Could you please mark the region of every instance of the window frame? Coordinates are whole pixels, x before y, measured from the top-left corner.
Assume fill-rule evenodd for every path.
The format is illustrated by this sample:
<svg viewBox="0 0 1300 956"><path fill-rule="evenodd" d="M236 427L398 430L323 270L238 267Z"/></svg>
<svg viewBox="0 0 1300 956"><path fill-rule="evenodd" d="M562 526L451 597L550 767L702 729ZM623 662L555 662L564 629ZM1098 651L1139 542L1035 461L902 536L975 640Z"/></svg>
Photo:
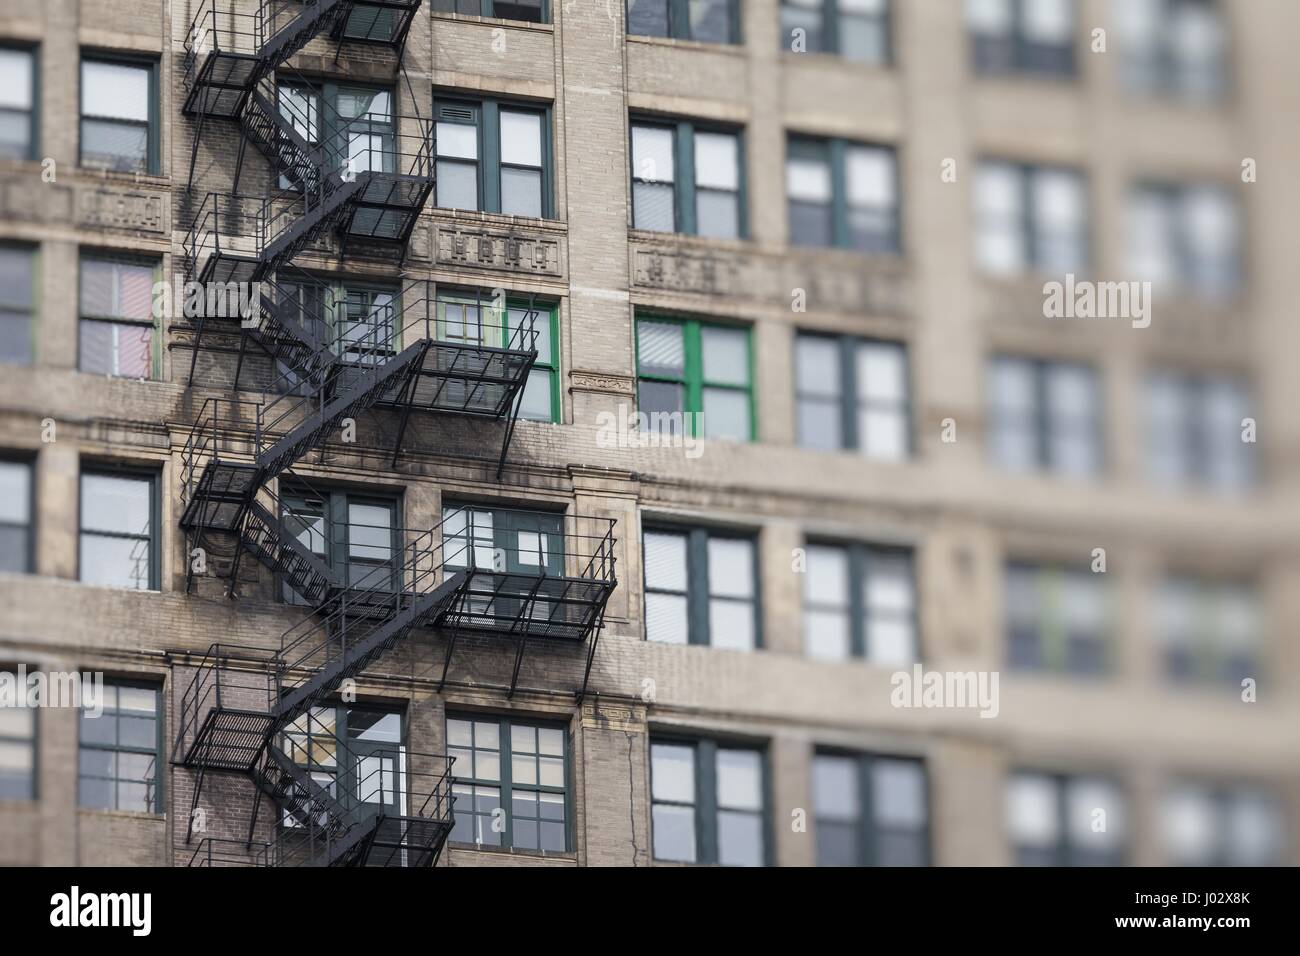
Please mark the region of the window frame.
<svg viewBox="0 0 1300 956"><path fill-rule="evenodd" d="M629 38L637 37L641 39L682 41L705 44L711 46L742 46L745 41L743 30L742 3L738 0L726 0L728 7L728 39L723 41L699 40L691 36L689 0L662 0L665 7L666 19L666 35L634 33L631 28L631 3L627 5L624 18L625 35Z"/></svg>
<svg viewBox="0 0 1300 956"><path fill-rule="evenodd" d="M1131 851L1129 843L1133 830L1129 817L1130 795L1119 775L1109 771L1057 771L1028 766L1012 766L1004 781L1004 801L1008 800L1012 781L1017 778L1028 777L1042 778L1052 782L1054 789L1054 817L1058 832L1056 841L1048 851L1053 859L1045 865L1056 867L1075 867L1088 865L1087 859L1080 857L1081 849L1070 835L1069 799L1071 786L1083 782L1095 782L1110 786L1114 792L1125 823L1121 844L1113 853L1113 858L1098 865L1123 866L1129 861ZM1014 865L1027 867L1022 855L1024 851L1008 828L1006 842L1013 858Z"/></svg>
<svg viewBox="0 0 1300 956"><path fill-rule="evenodd" d="M539 114L540 123L541 183L541 220L557 220L555 200L555 138L553 130L554 104L499 97L473 97L454 92L441 96L435 91L433 99L433 119L435 128L434 165L442 160L469 166L469 160L451 156L444 160L437 151L436 126L443 122L475 126L478 156L475 162L478 192L476 212L527 219L531 217L501 212L501 173L502 169L500 119L501 110ZM440 118L439 109L445 107L472 109L476 118L473 124ZM434 208L448 210L452 208L439 205L435 187Z"/></svg>
<svg viewBox="0 0 1300 956"><path fill-rule="evenodd" d="M37 508L37 461L35 455L0 451L0 464L17 465L26 469L28 477L28 496L27 505L28 519L26 526L0 521L0 525L7 527L23 527L26 531L26 543L24 563L25 570L17 573L33 574L36 570L36 552L38 515Z"/></svg>
<svg viewBox="0 0 1300 956"><path fill-rule="evenodd" d="M0 41L0 51L10 51L27 54L30 58L31 78L31 103L27 110L28 120L28 136L27 149L22 156L16 157L15 161L36 161L40 159L41 144L40 140L41 122L40 110L41 96L40 80L41 76L41 48L39 44L6 39ZM0 107L0 112L5 113L21 114L23 111L7 107Z"/></svg>
<svg viewBox="0 0 1300 956"><path fill-rule="evenodd" d="M868 618L872 615L865 594L873 560L877 558L901 558L906 560L910 574L912 606L910 618L912 638L913 664L922 661L922 638L920 612L921 597L917 569L916 547L910 545L886 544L813 536L805 539L804 547L834 549L845 554L848 590L846 612L849 617L849 652L844 661L861 661L869 666L886 667L871 655L872 643ZM800 620L801 656L806 660L822 660L808 654L805 612L810 609L805 589L800 587ZM841 663L831 660L826 663Z"/></svg>
<svg viewBox="0 0 1300 956"><path fill-rule="evenodd" d="M150 374L148 378L138 378L109 374L109 378L120 378L127 381L161 381L163 368L162 325L160 318L152 310L148 322L138 319L88 314L82 293L83 264L88 260L120 265L130 265L142 267L147 263L152 264L154 284L161 282L164 265L162 256L132 252L125 252L99 247L83 246L79 248L78 263L77 320L77 337L78 373L100 375L104 373L86 371L81 367L83 326L87 322L96 322L140 328L147 326L151 329L150 348Z"/></svg>
<svg viewBox="0 0 1300 956"><path fill-rule="evenodd" d="M1270 649L1268 604L1258 578L1246 573L1213 574L1171 566L1158 578L1155 596L1159 679L1175 688L1208 690L1231 688L1240 691L1242 676L1233 669L1233 646L1224 642L1222 622L1224 604L1230 602L1235 592L1241 592L1248 596L1255 618L1251 644L1246 650L1247 676L1260 676L1267 666ZM1169 591L1191 591L1195 596L1192 606L1196 622L1191 631L1171 636L1161 615ZM1173 655L1182 652L1193 667L1185 674L1174 665Z"/></svg>
<svg viewBox="0 0 1300 956"><path fill-rule="evenodd" d="M1261 463L1250 443L1240 442L1240 462L1246 471L1241 482L1224 483L1215 479L1210 467L1215 459L1216 444L1212 436L1209 398L1216 388L1229 388L1245 400L1247 407L1254 404L1256 389L1254 381L1245 373L1164 365L1156 365L1146 371L1141 384L1145 406L1144 425L1148 431L1157 427L1152 393L1161 384L1176 387L1182 426L1171 437L1186 468L1173 478L1173 487L1177 490L1229 494L1240 494L1258 486L1261 481ZM1156 457L1164 451L1154 442L1148 441L1148 453L1145 465L1148 478L1158 484L1169 483L1169 476L1160 473ZM1239 434L1240 424L1233 429Z"/></svg>
<svg viewBox="0 0 1300 956"><path fill-rule="evenodd" d="M1233 66L1235 45L1231 20L1219 0L1204 3L1199 0L1159 0L1158 16L1162 29L1156 32L1154 45L1149 48L1150 59L1134 56L1138 51L1129 45L1127 37L1122 38L1123 46L1122 77L1124 90L1138 95L1178 101L1199 102L1211 107L1221 106L1230 100L1236 87ZM1215 13L1223 42L1221 59L1216 62L1216 87L1209 95L1203 95L1184 89L1186 70L1174 54L1170 40L1172 23L1180 8L1196 6L1210 7ZM1203 70L1203 62L1196 65Z"/></svg>
<svg viewBox="0 0 1300 956"><path fill-rule="evenodd" d="M116 805L118 801L116 785L114 789L114 808L87 807L82 803L80 789L83 776L79 764L77 775L78 787L77 800L78 808L108 812L146 812L155 816L165 816L167 812L166 792L165 788L166 776L163 772L164 739L166 715L163 682L134 677L118 679L105 678L104 687L146 689L154 692L156 703L154 714L156 737L153 750L120 746L120 730L118 734L119 743L112 746L92 743L88 744L81 739L80 721L85 719L83 710L79 715L77 742L78 762L83 748L114 753L148 754L154 758L155 768L153 785L155 796L152 809L148 811L123 810ZM112 779L115 784L121 781L120 777L105 778L93 776L89 779Z"/></svg>
<svg viewBox="0 0 1300 956"><path fill-rule="evenodd" d="M779 0L778 24L781 52L792 55L819 54L833 56L855 65L876 68L888 68L896 65L897 53L894 34L894 5L897 0L886 0L883 13L877 16L857 14L847 14L841 10L841 0L819 0L820 8L822 45L815 49L810 48L798 53L791 48L790 28L784 25L784 10L791 5L787 0ZM879 23L884 39L884 56L879 60L862 60L848 55L844 46L844 33L841 20L857 18L869 19Z"/></svg>
<svg viewBox="0 0 1300 956"><path fill-rule="evenodd" d="M787 179L786 194L787 247L812 250L827 248L841 249L856 255L871 257L903 257L906 253L903 207L902 178L899 146L884 142L821 136L787 129L783 171ZM849 212L848 155L852 149L882 151L890 155L892 170L892 220L890 233L892 248L881 251L861 250L852 244ZM794 241L790 206L794 201L788 193L788 167L796 153L803 154L802 158L815 156L820 161L825 156L830 176L831 195L829 202L831 217L831 241L829 246Z"/></svg>
<svg viewBox="0 0 1300 956"><path fill-rule="evenodd" d="M1094 572L1085 564L1008 557L1002 564L1003 635L1006 643L1004 656L1009 670L1022 673L1065 677L1083 680L1105 680L1115 675L1119 651L1115 598L1104 575ZM1101 668L1095 671L1071 667L1070 647L1074 639L1070 631L1064 590L1073 576L1096 582L1105 606L1101 631L1095 636L1101 651ZM1014 639L1015 623L1012 619L1009 596L1012 573L1032 576L1035 589L1034 641L1041 653L1042 662L1035 666L1018 662L1014 656ZM1058 591L1056 603L1044 603L1043 590ZM1047 652L1052 649L1051 634L1061 632L1056 656Z"/></svg>
<svg viewBox="0 0 1300 956"><path fill-rule="evenodd" d="M709 608L714 597L710 590L708 543L711 539L745 541L751 545L751 577L754 595L748 600L752 607L754 624L753 647L742 652L756 652L764 649L761 574L760 535L757 531L706 525L686 525L652 519L642 525L642 580L643 595L652 593L685 596L687 605L687 639L679 645L651 639L645 621L645 641L672 646L705 646L713 648ZM653 588L648 584L645 556L645 537L647 533L686 537L687 573L687 588L684 593L662 588Z"/></svg>
<svg viewBox="0 0 1300 956"><path fill-rule="evenodd" d="M388 508L392 517L390 528L390 550L394 559L401 551L402 510L403 498L400 492L383 493L380 489L362 490L333 486L322 488L295 483L290 480L281 484L280 495L282 511L278 518L282 524L295 516L288 499L317 498L322 500L322 522L326 553L317 556L347 587L351 587L349 575L352 566L350 509L352 505L365 505ZM279 595L280 603L299 604L283 575L278 573L274 576L280 585ZM368 583L365 588L376 588L378 583Z"/></svg>
<svg viewBox="0 0 1300 956"><path fill-rule="evenodd" d="M850 453L870 461L900 463L912 460L917 453L914 419L913 380L910 345L907 341L822 331L798 326L795 330L793 355L794 364L795 446L806 451L829 453ZM897 458L873 455L861 445L861 414L863 410L857 371L857 351L864 345L888 346L897 349L901 355L903 374L903 395L901 412L903 417L905 444L902 456ZM798 375L798 350L801 340L829 342L834 344L838 353L840 388L837 396L839 408L839 445L833 449L821 449L805 443L799 432L799 406L802 399L825 401L825 396L810 396L800 390Z"/></svg>
<svg viewBox="0 0 1300 956"><path fill-rule="evenodd" d="M919 755L856 751L835 747L817 746L813 752L811 770L818 758L844 759L854 761L855 779L858 790L859 814L854 822L857 838L855 867L882 867L877 850L879 833L883 829L875 819L875 807L873 797L873 772L877 761L908 762L919 770L924 790L925 825L920 832L922 845L922 861L918 866L933 866L933 790L925 758ZM816 828L820 822L816 813L815 770L810 777L813 805L813 823ZM821 866L821 862L815 859L814 865Z"/></svg>
<svg viewBox="0 0 1300 956"><path fill-rule="evenodd" d="M977 33L966 22L967 45L971 74L984 77L1024 77L1036 79L1055 79L1066 81L1077 79L1080 72L1077 50L1080 16L1078 0L1070 0L1071 38L1063 47L1069 57L1065 69L1048 69L1034 66L1029 51L1042 45L1031 42L1026 36L1025 25L1026 0L1005 0L1009 5L1011 21L1009 32L997 36L1006 39L1010 46L1012 63L1005 68L994 68L981 59L979 44L981 38L990 35Z"/></svg>
<svg viewBox="0 0 1300 956"><path fill-rule="evenodd" d="M559 336L559 301L530 302L525 299L507 296L504 328L507 333L513 333L514 329L510 321L511 310L534 311L538 313L534 328L546 322L549 332L551 357L549 362L542 362L540 352L528 377L539 369L549 374L551 384L549 390L551 413L548 418L530 418L523 414L521 405L519 417L524 420L542 423L563 424L561 372L561 354ZM522 403L522 390L519 398ZM524 388L528 385L525 379Z"/></svg>
<svg viewBox="0 0 1300 956"><path fill-rule="evenodd" d="M757 755L760 762L760 832L763 842L762 867L772 867L775 859L773 809L773 785L770 748L768 742L688 734L673 730L661 732L652 729L648 740L647 757L648 807L650 819L650 855L652 863L692 866L707 865L724 865L719 863L718 824L719 806L717 784L717 755L720 750L749 752ZM654 748L658 745L688 747L692 750L693 760L694 804L690 805L694 811L695 861L684 861L661 858L656 855L654 837L654 808L658 805L684 807L688 804L655 799L653 778Z"/></svg>
<svg viewBox="0 0 1300 956"><path fill-rule="evenodd" d="M161 486L161 473L159 469L136 465L120 465L98 461L93 461L79 468L77 506L78 526L77 579L79 583L86 583L83 578L83 539L87 533L95 536L143 540L146 536L94 531L87 532L84 527L85 516L82 512L82 502L84 494L84 479L89 475L147 481L150 487L150 533L148 537L150 548L150 587L140 589L123 589L145 592L161 592L162 529L160 524L161 510L160 490Z"/></svg>
<svg viewBox="0 0 1300 956"><path fill-rule="evenodd" d="M438 8L436 2L430 5L432 16L478 16L491 19L503 19L515 23L551 24L551 0L540 0L540 20L536 21L505 17L497 13L495 9L495 0L474 0L480 5L480 12L476 14L466 14L454 9L450 10L442 10ZM456 0L451 0L452 6L456 7Z"/></svg>
<svg viewBox="0 0 1300 956"><path fill-rule="evenodd" d="M27 318L27 331L29 360L24 363L0 363L19 367L32 367L37 365L39 340L37 322L41 308L41 244L6 240L0 240L0 250L7 250L26 256L29 267L30 295L30 306L11 305L5 298L6 290L0 289L0 310L20 315L25 314Z"/></svg>
<svg viewBox="0 0 1300 956"><path fill-rule="evenodd" d="M629 225L632 229L668 235L690 235L713 241L748 241L750 237L745 131L743 127L688 118L674 118L632 113L628 123L629 194ZM705 236L699 232L698 192L695 142L697 132L733 137L736 144L736 172L737 234L734 239ZM670 131L673 142L674 179L671 183L640 178L636 166L634 131L637 127ZM635 187L639 182L671 186L673 191L673 230L668 232L638 225L635 218ZM724 192L707 188L703 191Z"/></svg>
<svg viewBox="0 0 1300 956"><path fill-rule="evenodd" d="M501 842L497 844L469 843L447 839L451 846L481 850L485 848L537 854L575 853L573 774L573 749L571 728L567 720L552 718L533 718L526 715L484 713L450 707L444 713L443 730L446 735L448 754L452 749L448 724L453 720L476 722L498 722L498 741L499 779L495 781L474 777L461 777L456 774L454 761L451 768L451 781L453 788L457 783L495 788L500 794L499 808L504 810L505 829L501 833ZM544 786L539 782L535 785L519 785L520 792L561 794L564 799L565 824L565 849L561 851L514 847L513 772L512 728L517 724L523 728L560 730L563 742L564 784L562 788Z"/></svg>
<svg viewBox="0 0 1300 956"><path fill-rule="evenodd" d="M32 722L30 737L17 737L0 733L0 744L15 744L29 748L31 753L31 767L29 775L29 796L9 799L15 802L34 802L41 799L40 784L41 761L40 756L40 744L41 728L40 707L28 708L20 708L30 713ZM0 665L0 671L17 677L16 665ZM0 807L6 801L0 800Z"/></svg>
<svg viewBox="0 0 1300 956"><path fill-rule="evenodd" d="M755 443L758 439L758 410L755 389L756 364L753 326L705 319L668 312L635 310L633 319L634 355L636 362L637 408L640 412L640 382L646 381L680 385L683 390L683 414L692 414L688 420L691 438L705 438L701 425L703 414L703 396L706 389L714 388L747 393L749 415L749 436L741 443ZM712 383L704 379L702 333L706 327L746 333L749 384L743 387L725 383ZM682 329L684 354L682 379L656 374L645 375L641 370L639 323L643 321L678 324ZM712 440L724 441L737 439L717 438Z"/></svg>
<svg viewBox="0 0 1300 956"><path fill-rule="evenodd" d="M997 167L1014 171L1018 179L1019 206L1018 237L1022 264L1018 270L1003 272L986 265L981 248L983 223L977 198L972 213L974 232L973 261L980 275L993 281L1059 275L1057 271L1043 262L1039 254L1042 242L1034 185L1037 175L1053 172L1067 174L1077 182L1082 200L1083 221L1080 228L1079 241L1081 261L1074 265L1073 271L1081 277L1089 276L1095 261L1093 209L1091 205L1091 180L1085 167L1059 162L1024 161L996 155L979 155L975 162L976 177L986 168Z"/></svg>
<svg viewBox="0 0 1300 956"><path fill-rule="evenodd" d="M161 176L161 122L159 67L159 57L120 51L104 51L93 49L83 49L79 52L78 71L78 166L112 175L131 176L138 175ZM87 118L137 127L141 123L110 117L87 116L85 112L85 100L84 65L88 62L146 69L148 77L148 108L146 162L144 170L111 170L85 165L85 148L84 123Z"/></svg>
<svg viewBox="0 0 1300 956"><path fill-rule="evenodd" d="M986 374L986 459L1000 471L1016 475L1051 476L1067 480L1087 482L1104 479L1110 470L1110 461L1106 444L1108 419L1102 369L1093 361L1086 359L1044 357L1014 352L994 352L989 356ZM1049 379L1054 370L1085 369L1091 377L1098 403L1089 413L1095 456L1095 469L1086 474L1076 474L1058 467L1051 457L1055 432L1049 396ZM1002 420L998 413L1004 411L996 402L991 383L994 367L1015 364L1027 367L1032 375L1033 394L1032 425L1034 459L1031 468L1021 469L1003 462L998 456L998 447L990 438Z"/></svg>

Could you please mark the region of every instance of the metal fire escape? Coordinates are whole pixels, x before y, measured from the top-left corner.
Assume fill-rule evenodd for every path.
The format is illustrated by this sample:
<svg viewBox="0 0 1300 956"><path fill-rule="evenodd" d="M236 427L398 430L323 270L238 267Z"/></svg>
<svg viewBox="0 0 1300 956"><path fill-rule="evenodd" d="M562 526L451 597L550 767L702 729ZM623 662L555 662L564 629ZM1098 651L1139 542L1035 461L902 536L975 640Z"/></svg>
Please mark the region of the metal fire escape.
<svg viewBox="0 0 1300 956"><path fill-rule="evenodd" d="M266 158L279 188L268 199L213 193L194 205L183 254L186 278L199 284L258 282L260 301L247 315L202 313L193 320L191 384L201 351L238 335L239 357L233 384L238 390L246 359L256 355L266 371L260 399L210 398L203 403L183 450L180 523L187 533L187 555L214 542L230 548L229 594L236 597L240 560L248 554L271 571L310 616L281 636L278 650L213 644L183 695L173 761L195 772L188 842L194 837L194 812L209 774L246 774L256 789L246 840L202 838L191 864L434 865L452 822L450 759L400 748L376 753L323 782L286 753L285 743L317 706L419 630L445 633L444 682L458 636L505 640L515 648L512 694L528 641L586 647L585 688L615 575L613 521L572 515L531 561L504 563L464 532L466 513L450 509L431 530L396 532L401 542L360 574L333 565L312 548L276 490L298 462L362 413L385 410L398 417L394 462L413 412L507 421L498 466L504 461L523 387L537 355L531 323L474 336L451 334L437 322L428 283L407 283L399 299L371 312L366 326L331 330L328 308L299 296L296 257L332 240L402 253L434 184L432 124L404 119L400 133L376 137L367 120L303 114L279 94L292 57L315 39L388 45L398 61L419 0L203 0L186 44L187 114L197 118L196 144L209 120L233 121L241 132L239 168L249 143ZM278 807L277 838L257 849L254 839L262 799ZM337 134L325 143L304 132L323 122Z"/></svg>

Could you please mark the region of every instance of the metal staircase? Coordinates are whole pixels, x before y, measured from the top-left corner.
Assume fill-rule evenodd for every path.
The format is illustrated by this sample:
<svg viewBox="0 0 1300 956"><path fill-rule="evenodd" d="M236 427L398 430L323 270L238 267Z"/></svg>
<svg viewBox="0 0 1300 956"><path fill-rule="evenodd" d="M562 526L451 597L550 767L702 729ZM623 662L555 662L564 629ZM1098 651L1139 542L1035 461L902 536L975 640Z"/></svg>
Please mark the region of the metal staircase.
<svg viewBox="0 0 1300 956"><path fill-rule="evenodd" d="M207 120L234 121L241 137L235 185L249 144L265 159L277 188L266 198L214 192L191 204L182 260L186 278L202 287L251 282L260 293L240 311L201 308L192 325L190 383L214 370L198 363L205 349L219 362L236 335L239 347L233 378L221 382L245 393L246 365L261 369L260 396L204 399L182 450L179 520L190 555L211 545L230 548L228 594L237 597L241 557L251 555L309 614L271 649L218 643L197 664L180 702L173 762L195 772L187 843L194 839L194 815L209 774L240 774L254 785L248 838L202 837L190 865L430 866L436 863L452 826L450 758L401 749L376 753L324 784L285 749L295 726L419 630L448 635L438 687L442 687L459 635L504 639L514 643L513 694L527 641L586 646L585 690L607 601L615 583L613 520L571 517L565 531L547 523L547 550L509 567L479 559L479 543L462 533L470 519L453 508L427 531L393 530L400 543L362 574L322 556L280 495L281 480L304 482L293 467L324 448L345 423L367 413L397 415L394 463L414 412L505 421L497 475L504 464L523 388L537 355L534 313L514 328L486 323L474 336L442 327L431 283L412 280L361 329L337 326L338 304L301 296L303 273L294 260L333 239L404 252L419 215L433 189L433 127L417 117L377 130L371 120L339 117L325 103L306 111L279 93L293 57L321 38L391 47L398 65L418 0L203 0L185 45L186 113L198 118L194 157ZM255 841L262 799L277 807L272 841ZM189 562L185 590L192 590L197 572ZM352 759L339 740L340 765Z"/></svg>

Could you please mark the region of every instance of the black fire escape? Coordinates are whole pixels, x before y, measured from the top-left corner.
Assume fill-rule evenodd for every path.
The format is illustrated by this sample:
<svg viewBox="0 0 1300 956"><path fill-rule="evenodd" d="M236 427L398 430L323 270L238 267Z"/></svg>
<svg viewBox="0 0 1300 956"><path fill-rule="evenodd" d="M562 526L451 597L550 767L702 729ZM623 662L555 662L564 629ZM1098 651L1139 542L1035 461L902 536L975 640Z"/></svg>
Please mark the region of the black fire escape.
<svg viewBox="0 0 1300 956"><path fill-rule="evenodd" d="M255 787L246 839L201 838L191 865L257 864L427 866L435 864L452 824L450 759L392 747L353 761L340 745L338 774L321 780L286 752L286 742L318 706L413 634L438 632L445 640L440 681L444 683L458 637L504 641L514 649L513 694L526 643L586 647L583 696L615 576L613 521L568 515L562 530L538 536L534 560L501 561L464 529L474 518L450 508L431 530L398 530L395 547L359 571L321 558L279 492L283 482L306 481L291 470L364 412L396 416L395 463L412 414L505 422L497 470L505 459L523 387L536 357L536 332L527 324L471 336L439 326L428 283L405 281L400 297L370 311L363 325L332 328L329 307L300 295L296 258L328 244L403 254L421 211L434 188L433 124L406 117L394 134L374 136L368 120L303 114L278 93L294 56L318 38L391 47L398 65L419 0L203 0L186 44L187 112L196 122L195 160L205 125L241 131L235 190L249 143L269 162L274 187L268 199L213 192L192 203L183 260L187 280L201 284L256 283L261 295L254 310L204 309L193 321L190 379L214 365L197 361L202 350L227 353L237 337L236 397L205 400L183 450L180 518L190 556L213 545L230 551L229 595L237 596L240 561L248 555L271 571L309 615L272 649L216 643L200 663L180 703L173 761L195 772L188 841L204 784L212 774L247 775ZM255 844L259 810L265 797L276 807L273 841ZM246 362L263 368L260 398L239 397ZM319 143L303 132L321 123L340 133ZM189 564L187 591L197 573Z"/></svg>

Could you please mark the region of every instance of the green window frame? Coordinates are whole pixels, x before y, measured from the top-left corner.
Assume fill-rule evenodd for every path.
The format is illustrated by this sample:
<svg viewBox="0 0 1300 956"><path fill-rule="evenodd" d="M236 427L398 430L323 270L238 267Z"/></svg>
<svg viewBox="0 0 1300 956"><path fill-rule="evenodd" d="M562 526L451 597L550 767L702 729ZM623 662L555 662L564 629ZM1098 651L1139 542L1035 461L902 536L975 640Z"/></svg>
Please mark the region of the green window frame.
<svg viewBox="0 0 1300 956"><path fill-rule="evenodd" d="M803 448L825 451L854 451L871 460L902 461L913 455L911 379L907 344L900 342L799 330L795 338L795 367L796 443Z"/></svg>
<svg viewBox="0 0 1300 956"><path fill-rule="evenodd" d="M165 812L162 766L162 736L163 732L161 684L133 681L104 681L101 715L93 717L84 706L80 712L79 735L78 802L82 808L135 811L158 814Z"/></svg>
<svg viewBox="0 0 1300 956"><path fill-rule="evenodd" d="M680 434L696 437L755 441L757 434L752 331L750 327L651 313L637 314L635 323L638 378L638 410L648 416L648 428L660 431L681 429ZM727 414L743 413L747 420L742 428L710 425L708 413L711 403L716 411L728 409ZM711 341L718 350L718 369L710 372L706 346ZM683 413L682 422L671 418L655 420L652 415ZM737 354L738 336L743 334L743 357ZM729 371L716 374L726 365Z"/></svg>
<svg viewBox="0 0 1300 956"><path fill-rule="evenodd" d="M929 789L925 764L920 758L858 753L818 748L813 757L812 779L817 866L925 866L931 863Z"/></svg>
<svg viewBox="0 0 1300 956"><path fill-rule="evenodd" d="M11 573L33 573L35 566L35 469L33 459L0 455L0 571Z"/></svg>
<svg viewBox="0 0 1300 956"><path fill-rule="evenodd" d="M525 299L509 298L507 302L505 332L507 343L515 341L513 337L524 325L531 311L537 313L532 325L537 334L535 342L538 354L520 397L520 419L559 424L563 419L560 367L559 303L531 303ZM524 341L518 345L528 344Z"/></svg>
<svg viewBox="0 0 1300 956"><path fill-rule="evenodd" d="M718 529L690 528L650 523L643 533L646 640L662 643L703 645L736 650L754 650L762 648L761 608L758 539L756 534Z"/></svg>
<svg viewBox="0 0 1300 956"><path fill-rule="evenodd" d="M113 53L82 52L79 76L79 162L82 167L110 171L159 175L161 164L158 64L157 59ZM87 89L93 86L98 91L99 83L92 83L87 78L87 67L96 65L112 69L145 71L147 75L147 99L146 116L142 119L137 112L128 115L87 112ZM124 154L95 156L87 154L87 126L96 124L126 130L145 129L145 156L138 160ZM115 98L114 103L120 102L120 98Z"/></svg>
<svg viewBox="0 0 1300 956"><path fill-rule="evenodd" d="M473 209L482 212L554 220L553 105L501 99L439 96L434 98L436 180L458 183L460 192L454 204L444 205L447 196L435 190L434 204L439 208ZM538 140L536 156L522 138L523 152L503 144L502 115L520 118L537 117ZM537 216L511 208L512 200L505 195L505 181L508 175L521 184L533 175L537 176L539 195ZM470 208L462 177L469 167L474 171L475 205ZM464 127L474 127L472 136L455 135Z"/></svg>
<svg viewBox="0 0 1300 956"><path fill-rule="evenodd" d="M741 6L740 0L629 0L627 5L626 28L628 35L668 38L698 42L734 45L742 43ZM699 15L713 13L711 18Z"/></svg>
<svg viewBox="0 0 1300 956"><path fill-rule="evenodd" d="M277 110L313 146L324 147L324 164L335 170L397 172L396 93L392 86L282 80L276 86ZM278 186L285 190L295 188L296 184L281 175ZM344 102L355 115L344 115ZM356 157L362 157L364 162L352 163Z"/></svg>
<svg viewBox="0 0 1300 956"><path fill-rule="evenodd" d="M153 291L162 274L162 261L156 256L83 249L80 256L79 322L78 327L78 367L81 372L142 380L160 380L162 368L161 328L153 307Z"/></svg>
<svg viewBox="0 0 1300 956"><path fill-rule="evenodd" d="M813 540L806 542L806 568L803 577L803 631L805 654L814 659L834 661L861 659L882 666L900 666L920 660L920 632L914 551L907 547Z"/></svg>
<svg viewBox="0 0 1300 956"><path fill-rule="evenodd" d="M859 10L851 0L780 0L780 49L784 52L800 53L807 52L834 54L851 61L878 66L887 66L893 62L892 23L893 0L879 0L874 4L858 0ZM804 29L803 50L796 50L795 29Z"/></svg>
<svg viewBox="0 0 1300 956"><path fill-rule="evenodd" d="M38 708L22 706L0 706L0 801L32 801L38 798L38 743L40 730ZM16 679L14 668L4 667L0 671Z"/></svg>
<svg viewBox="0 0 1300 956"><path fill-rule="evenodd" d="M158 472L130 468L84 467L80 475L78 578L84 583L138 590L159 590L161 550L159 514L160 510ZM140 515L131 515L131 505L138 509L140 495L130 487L139 485L147 496L148 517L143 528L138 527ZM105 559L123 559L132 566L129 572L118 570L104 574ZM108 516L88 515L93 496L100 496L100 506L108 511ZM125 555L103 550L113 545L129 548ZM131 493L134 502L123 497Z"/></svg>
<svg viewBox="0 0 1300 956"><path fill-rule="evenodd" d="M771 779L766 747L749 743L732 743L712 739L653 734L650 743L650 765L652 857L656 861L737 866L772 866Z"/></svg>
<svg viewBox="0 0 1300 956"><path fill-rule="evenodd" d="M1112 670L1112 613L1110 592L1105 575L1095 573L1088 568L1008 560L1004 573L1004 612L1006 627L1008 665L1013 669L1062 673L1078 676L1104 676Z"/></svg>
<svg viewBox="0 0 1300 956"><path fill-rule="evenodd" d="M629 123L633 228L734 240L748 239L747 196L744 131L737 127L703 123L688 119L674 120L633 115ZM664 194L671 190L671 208L665 208ZM662 149L664 136L671 140L667 152ZM672 222L667 221L666 214L671 212Z"/></svg>
<svg viewBox="0 0 1300 956"><path fill-rule="evenodd" d="M449 840L462 845L478 845L568 853L573 846L572 827L570 744L567 725L555 721L518 719L495 715L449 712L446 721L448 755L455 758L452 764L455 825Z"/></svg>
<svg viewBox="0 0 1300 956"><path fill-rule="evenodd" d="M398 496L333 489L317 489L287 481L281 487L282 520L288 532L331 567L338 579L360 589L376 588L384 584L384 566L395 576L394 556L401 551L401 503ZM301 604L303 600L282 578L282 596L286 603ZM387 520L382 522L375 512L387 512Z"/></svg>
<svg viewBox="0 0 1300 956"><path fill-rule="evenodd" d="M39 141L40 61L38 47L20 44L0 43L0 136L0 158L19 160L38 160ZM23 140L8 137L11 131L15 133L22 129ZM25 71L27 75L26 87L24 92L21 76Z"/></svg>
<svg viewBox="0 0 1300 956"><path fill-rule="evenodd" d="M506 0L433 0L432 7L433 13L455 14L512 20L545 24L551 22L550 0L515 0L511 3ZM531 15L534 10L538 11L536 16Z"/></svg>
<svg viewBox="0 0 1300 956"><path fill-rule="evenodd" d="M1119 866L1125 863L1126 795L1116 779L1106 774L1069 774L1017 768L1008 777L1005 794L1009 841L1015 861L1019 866ZM1094 814L1099 808L1106 812L1105 828L1093 828Z"/></svg>
<svg viewBox="0 0 1300 956"><path fill-rule="evenodd" d="M37 351L37 331L36 318L39 313L40 287L39 280L39 246L21 243L0 242L0 363L27 366L34 364Z"/></svg>

